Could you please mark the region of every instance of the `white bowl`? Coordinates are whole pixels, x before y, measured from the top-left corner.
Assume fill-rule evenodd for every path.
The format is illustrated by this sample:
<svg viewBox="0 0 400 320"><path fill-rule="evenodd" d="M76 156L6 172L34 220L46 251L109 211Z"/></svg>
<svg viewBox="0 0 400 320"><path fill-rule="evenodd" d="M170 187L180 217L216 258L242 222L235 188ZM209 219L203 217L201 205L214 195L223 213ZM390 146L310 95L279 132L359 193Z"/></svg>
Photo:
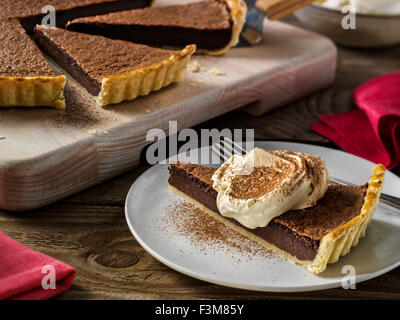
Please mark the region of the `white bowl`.
<svg viewBox="0 0 400 320"><path fill-rule="evenodd" d="M310 5L299 10L294 13L303 26L316 32L321 33L327 36L337 43L348 46L355 47L362 47L366 48L391 46L400 44L400 15L384 15L356 14L356 29L342 29L342 20L345 15L339 10L327 8L317 5Z"/></svg>

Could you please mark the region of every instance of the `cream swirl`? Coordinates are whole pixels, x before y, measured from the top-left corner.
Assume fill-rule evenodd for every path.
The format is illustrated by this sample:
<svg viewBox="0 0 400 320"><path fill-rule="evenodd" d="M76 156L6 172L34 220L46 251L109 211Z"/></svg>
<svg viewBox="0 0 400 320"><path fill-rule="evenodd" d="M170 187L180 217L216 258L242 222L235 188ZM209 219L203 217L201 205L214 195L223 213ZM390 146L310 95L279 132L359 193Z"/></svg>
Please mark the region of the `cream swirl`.
<svg viewBox="0 0 400 320"><path fill-rule="evenodd" d="M243 225L249 228L265 227L273 218L293 209L303 209L314 205L326 192L329 182L329 175L327 167L323 160L317 156L286 151L268 151L257 148L244 155L236 155L232 157L217 170L212 177L214 189L218 192L217 205L220 212L223 216L235 219Z"/></svg>

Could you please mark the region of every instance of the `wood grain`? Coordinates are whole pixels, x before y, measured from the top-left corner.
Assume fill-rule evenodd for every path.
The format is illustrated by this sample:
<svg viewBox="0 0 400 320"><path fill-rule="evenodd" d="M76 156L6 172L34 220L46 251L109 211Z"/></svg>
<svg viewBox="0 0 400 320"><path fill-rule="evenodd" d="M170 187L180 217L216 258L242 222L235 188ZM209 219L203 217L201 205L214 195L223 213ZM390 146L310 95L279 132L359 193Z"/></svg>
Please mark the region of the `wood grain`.
<svg viewBox="0 0 400 320"><path fill-rule="evenodd" d="M203 282L178 273L161 264L144 251L133 238L126 225L123 208L126 195L131 185L139 175L149 167L143 161L138 168L44 208L24 213L13 213L0 211L0 230L30 247L60 259L77 268L78 273L70 290L59 296L58 299L150 299L154 298L179 299L384 299L400 299L400 267L377 278L357 284L357 290L334 289L304 293L264 293L228 288ZM287 105L275 111L256 117L240 111L234 111L199 125L195 128L255 128L256 138L262 140L284 140L315 143L335 147L332 143L309 130L307 126L318 120L318 114L337 113L355 108L350 95L352 90L362 82L381 74L400 70L400 47L381 50L354 50L346 48L339 48L339 61L335 84L329 88ZM400 167L393 171L400 175Z"/></svg>
<svg viewBox="0 0 400 320"><path fill-rule="evenodd" d="M280 22L265 22L264 40L255 47L235 48L222 57L198 56L194 58L205 67L205 71L196 73L187 72L185 81L144 97L102 109L91 100L73 79L69 78L66 90L67 109L64 113L57 110L38 109L32 110L16 109L0 110L0 132L6 139L0 141L0 208L11 210L26 210L41 207L127 171L138 165L140 154L145 145L150 144L146 140L146 133L153 128L168 129L168 120L178 121L178 129L190 127L253 102L258 102L246 109L254 114L260 114L274 109L332 83L336 64L336 47L327 39ZM207 72L215 67L226 75L220 76ZM88 133L95 129L98 134L94 136Z"/></svg>

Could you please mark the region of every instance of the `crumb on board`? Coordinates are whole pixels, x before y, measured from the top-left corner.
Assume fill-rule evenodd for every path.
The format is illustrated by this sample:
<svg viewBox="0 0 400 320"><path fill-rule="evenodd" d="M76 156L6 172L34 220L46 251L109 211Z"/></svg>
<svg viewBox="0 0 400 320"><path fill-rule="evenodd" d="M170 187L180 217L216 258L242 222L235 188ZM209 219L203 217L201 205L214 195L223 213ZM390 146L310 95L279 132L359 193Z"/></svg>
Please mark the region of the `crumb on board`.
<svg viewBox="0 0 400 320"><path fill-rule="evenodd" d="M151 112L151 109L147 109L146 108L145 113L147 113L147 114Z"/></svg>
<svg viewBox="0 0 400 320"><path fill-rule="evenodd" d="M225 75L225 73L220 70L216 68L212 68L209 72L211 74L219 76Z"/></svg>
<svg viewBox="0 0 400 320"><path fill-rule="evenodd" d="M97 135L97 130L90 130L87 132L91 135Z"/></svg>
<svg viewBox="0 0 400 320"><path fill-rule="evenodd" d="M6 137L2 135L0 135L0 140L4 140Z"/></svg>
<svg viewBox="0 0 400 320"><path fill-rule="evenodd" d="M192 61L188 66L188 70L193 73L195 73L200 72L205 70L204 66L199 62L197 61Z"/></svg>

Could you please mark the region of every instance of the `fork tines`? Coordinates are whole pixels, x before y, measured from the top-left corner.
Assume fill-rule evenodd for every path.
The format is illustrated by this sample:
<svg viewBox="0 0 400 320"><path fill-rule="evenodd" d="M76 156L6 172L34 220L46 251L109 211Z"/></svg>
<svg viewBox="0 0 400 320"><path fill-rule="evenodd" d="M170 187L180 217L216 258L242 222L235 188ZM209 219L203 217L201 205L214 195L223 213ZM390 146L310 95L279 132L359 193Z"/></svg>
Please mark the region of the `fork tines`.
<svg viewBox="0 0 400 320"><path fill-rule="evenodd" d="M217 143L212 146L212 151L223 161L227 161L232 156L236 154L240 154L239 155L247 153L247 151L241 147L241 146L230 139L226 137L222 138L220 142L221 143Z"/></svg>

